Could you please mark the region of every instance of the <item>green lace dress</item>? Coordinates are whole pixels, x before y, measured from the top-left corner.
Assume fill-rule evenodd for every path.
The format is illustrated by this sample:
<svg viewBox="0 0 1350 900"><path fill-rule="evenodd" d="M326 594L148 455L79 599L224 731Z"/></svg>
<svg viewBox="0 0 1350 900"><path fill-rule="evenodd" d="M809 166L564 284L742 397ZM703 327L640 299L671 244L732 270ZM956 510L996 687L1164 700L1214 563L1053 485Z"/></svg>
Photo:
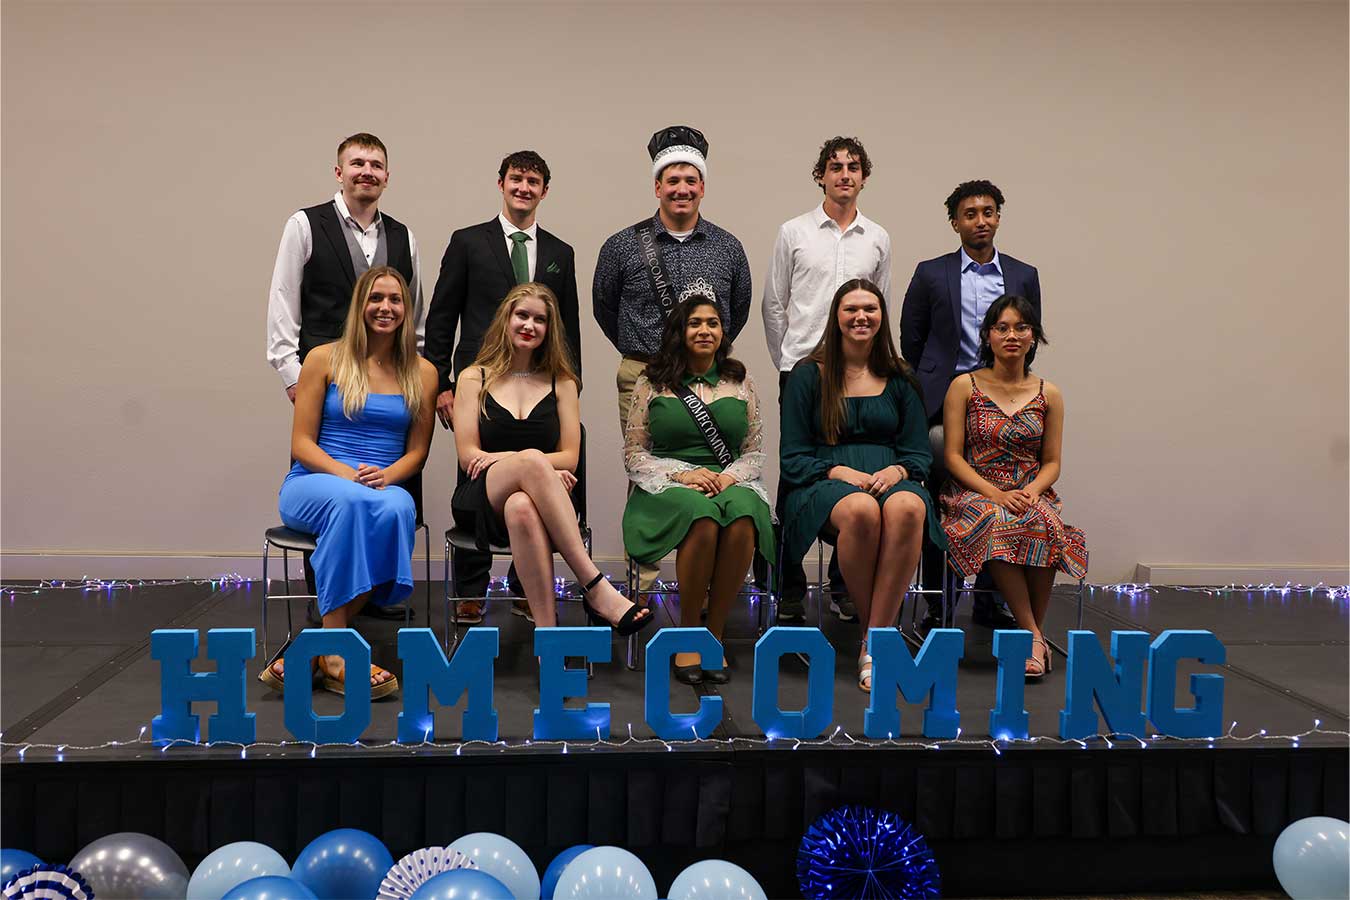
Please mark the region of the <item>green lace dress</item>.
<svg viewBox="0 0 1350 900"><path fill-rule="evenodd" d="M735 458L725 471L738 482L712 497L670 479L674 475L701 467L719 473L723 471L683 404L669 392L656 393L644 375L636 381L625 441L625 464L634 487L624 510L622 528L626 553L639 562L657 562L682 542L695 520L709 517L723 527L744 516L753 519L758 550L771 561L775 554L770 505L761 478L763 458L758 400L750 377L738 382L719 378L716 366L705 375L686 378L685 382L705 403Z"/></svg>

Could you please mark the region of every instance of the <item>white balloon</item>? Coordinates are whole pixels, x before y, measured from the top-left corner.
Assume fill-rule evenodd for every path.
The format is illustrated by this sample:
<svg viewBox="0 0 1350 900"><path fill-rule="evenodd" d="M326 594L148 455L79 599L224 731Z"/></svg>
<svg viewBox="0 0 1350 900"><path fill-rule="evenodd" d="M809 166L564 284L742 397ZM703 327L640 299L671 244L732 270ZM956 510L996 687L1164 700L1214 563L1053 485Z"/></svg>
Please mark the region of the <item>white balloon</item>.
<svg viewBox="0 0 1350 900"><path fill-rule="evenodd" d="M576 898L590 898L594 900L657 900L658 895L653 877L639 858L627 850L611 846L600 846L586 851L569 863L560 876L554 892L554 900L572 900Z"/></svg>
<svg viewBox="0 0 1350 900"><path fill-rule="evenodd" d="M754 877L744 868L724 860L705 860L690 865L674 879L667 894L668 900L767 900L767 895Z"/></svg>
<svg viewBox="0 0 1350 900"><path fill-rule="evenodd" d="M537 870L526 852L518 845L503 836L488 832L480 832L462 836L447 847L448 851L457 851L471 857L479 870L497 879L510 890L515 900L540 900L540 880Z"/></svg>

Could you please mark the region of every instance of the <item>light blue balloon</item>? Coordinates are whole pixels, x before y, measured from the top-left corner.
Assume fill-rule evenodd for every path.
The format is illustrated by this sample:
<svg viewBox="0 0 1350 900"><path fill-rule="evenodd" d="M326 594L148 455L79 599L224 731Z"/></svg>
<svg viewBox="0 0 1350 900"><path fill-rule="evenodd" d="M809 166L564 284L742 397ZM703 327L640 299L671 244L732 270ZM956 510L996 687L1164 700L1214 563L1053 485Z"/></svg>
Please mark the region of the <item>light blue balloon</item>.
<svg viewBox="0 0 1350 900"><path fill-rule="evenodd" d="M270 875L250 879L239 884L223 896L222 900L316 900L315 894L302 884L289 877Z"/></svg>
<svg viewBox="0 0 1350 900"><path fill-rule="evenodd" d="M568 864L586 850L592 849L594 845L580 844L567 849L558 854L549 864L541 881L540 895L542 900L553 900L555 889L562 873Z"/></svg>
<svg viewBox="0 0 1350 900"><path fill-rule="evenodd" d="M690 865L676 877L667 893L668 900L767 900L767 895L754 877L744 868L724 860L705 860Z"/></svg>
<svg viewBox="0 0 1350 900"><path fill-rule="evenodd" d="M392 855L378 838L360 829L344 828L330 831L315 838L298 854L290 876L312 891L318 900L350 900L354 898L374 898L379 892L380 884L393 863Z"/></svg>
<svg viewBox="0 0 1350 900"><path fill-rule="evenodd" d="M186 900L220 900L235 887L247 881L269 876L290 876L291 870L285 859L273 849L261 843L244 841L228 844L217 849L205 857L193 873L187 888Z"/></svg>
<svg viewBox="0 0 1350 900"><path fill-rule="evenodd" d="M462 836L448 846L448 850L458 851L472 858L480 871L492 876L506 886L514 900L540 900L540 881L537 870L526 852L518 845L509 839L497 834L488 832L479 832Z"/></svg>
<svg viewBox="0 0 1350 900"><path fill-rule="evenodd" d="M42 860L31 853L17 848L1 848L0 853L0 886L19 872L37 865L44 864Z"/></svg>
<svg viewBox="0 0 1350 900"><path fill-rule="evenodd" d="M1350 896L1350 823L1330 817L1309 817L1294 822L1287 826L1277 839L1273 851L1273 866L1282 888L1294 900L1307 900Z"/></svg>
<svg viewBox="0 0 1350 900"><path fill-rule="evenodd" d="M583 852L567 865L560 876L553 895L556 900L573 900L577 898L591 898L607 900L657 900L658 895L653 877L639 858L627 850L611 846L599 846Z"/></svg>
<svg viewBox="0 0 1350 900"><path fill-rule="evenodd" d="M512 893L501 881L482 871L464 868L443 872L429 879L417 888L409 900L512 900Z"/></svg>

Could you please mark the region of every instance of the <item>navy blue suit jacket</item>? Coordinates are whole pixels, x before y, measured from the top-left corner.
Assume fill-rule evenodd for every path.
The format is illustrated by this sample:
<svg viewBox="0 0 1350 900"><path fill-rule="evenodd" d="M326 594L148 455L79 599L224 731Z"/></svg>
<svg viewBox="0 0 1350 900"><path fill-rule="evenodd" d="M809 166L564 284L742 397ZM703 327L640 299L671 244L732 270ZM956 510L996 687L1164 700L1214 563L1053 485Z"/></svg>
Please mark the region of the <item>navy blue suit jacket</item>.
<svg viewBox="0 0 1350 900"><path fill-rule="evenodd" d="M918 263L904 297L900 323L901 356L915 369L921 387L925 410L931 421L939 412L949 385L956 375L961 331L960 250ZM1001 252L999 256L1004 282L1005 293L1023 296L1041 313L1041 303L1038 273L1034 267Z"/></svg>

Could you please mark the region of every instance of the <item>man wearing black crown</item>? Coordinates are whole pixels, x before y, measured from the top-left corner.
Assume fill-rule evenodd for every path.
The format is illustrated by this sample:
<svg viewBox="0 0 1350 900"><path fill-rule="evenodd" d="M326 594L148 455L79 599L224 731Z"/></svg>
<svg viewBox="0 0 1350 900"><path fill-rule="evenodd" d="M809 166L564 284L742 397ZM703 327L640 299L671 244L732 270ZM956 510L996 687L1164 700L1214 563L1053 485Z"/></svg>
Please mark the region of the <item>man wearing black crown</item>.
<svg viewBox="0 0 1350 900"><path fill-rule="evenodd" d="M284 225L269 292L267 322L267 359L280 376L288 398L293 404L301 366L311 348L340 338L357 278L373 266L390 265L406 279L413 302L418 348L422 350L427 309L422 299L418 250L414 236L406 226L379 210L378 203L390 180L385 144L373 134L359 132L343 140L338 147L335 176L341 188L330 201L295 212ZM384 606L365 604L361 614L383 619L403 619L406 610L403 604ZM313 574L305 555L306 580L313 594ZM318 617L311 600L310 617L312 622Z"/></svg>
<svg viewBox="0 0 1350 900"><path fill-rule="evenodd" d="M730 340L734 340L748 320L751 303L751 274L743 247L735 237L698 214L706 183L708 143L701 132L689 126L671 126L655 133L648 145L659 208L656 214L616 233L603 244L596 265L592 292L594 316L604 334L622 355L617 376L620 430L625 433L633 386L658 347L664 319L682 293L697 279L710 286ZM657 568L641 570L641 586L647 590L656 579Z"/></svg>

